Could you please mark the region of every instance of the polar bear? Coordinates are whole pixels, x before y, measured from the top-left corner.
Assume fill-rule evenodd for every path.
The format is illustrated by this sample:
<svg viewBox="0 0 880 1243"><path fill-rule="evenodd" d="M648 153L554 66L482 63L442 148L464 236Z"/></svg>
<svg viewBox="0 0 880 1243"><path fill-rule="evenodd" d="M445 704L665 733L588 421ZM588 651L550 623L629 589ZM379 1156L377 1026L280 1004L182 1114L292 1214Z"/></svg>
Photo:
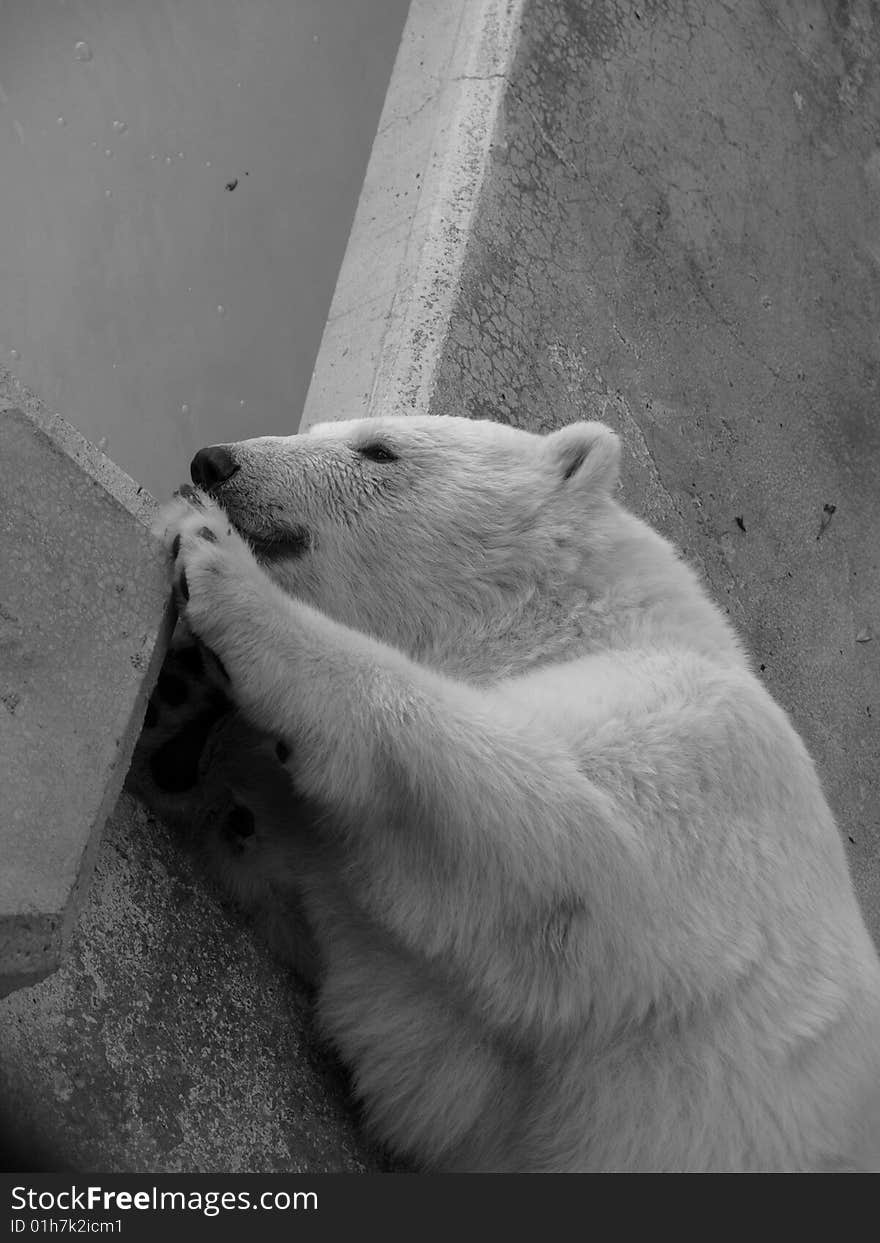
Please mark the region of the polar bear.
<svg viewBox="0 0 880 1243"><path fill-rule="evenodd" d="M374 418L319 425L295 437L264 437L201 450L192 463L193 482L161 518L181 616L214 658L236 706L216 742L242 791L235 821L216 834L214 855L237 897L266 915L298 967L317 981L319 1022L346 1062L374 1133L419 1169L454 1171L728 1171L875 1168L880 1164L880 964L855 899L842 844L812 762L789 720L752 673L739 638L671 544L617 502L619 439L605 425L584 421L541 436L489 421L427 416Z"/></svg>

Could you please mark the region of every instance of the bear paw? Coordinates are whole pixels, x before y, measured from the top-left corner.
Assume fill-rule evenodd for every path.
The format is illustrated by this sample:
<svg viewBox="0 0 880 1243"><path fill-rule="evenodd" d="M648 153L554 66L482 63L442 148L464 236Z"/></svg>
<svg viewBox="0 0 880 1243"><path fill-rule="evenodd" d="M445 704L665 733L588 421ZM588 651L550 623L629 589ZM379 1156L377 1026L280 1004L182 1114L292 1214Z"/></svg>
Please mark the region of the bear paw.
<svg viewBox="0 0 880 1243"><path fill-rule="evenodd" d="M192 822L196 810L205 803L206 770L211 748L207 745L234 708L223 688L223 676L209 651L181 632L172 643L147 706L143 728L134 753L126 784L149 807L166 820Z"/></svg>
<svg viewBox="0 0 880 1243"><path fill-rule="evenodd" d="M305 983L313 983L317 974L317 953L299 907L297 892L300 858L291 835L302 831L307 808L294 794L273 740L250 727L225 692L224 680L211 653L181 628L173 641L147 707L144 723L126 781L126 789L175 832L179 844L193 855L223 893L250 916L250 921L278 958L292 968Z"/></svg>
<svg viewBox="0 0 880 1243"><path fill-rule="evenodd" d="M188 485L181 488L175 501L163 511L159 521L160 533L173 559L173 586L179 613L191 631L214 651L222 645L223 638L244 610L268 583L245 540L236 531L227 515L207 494Z"/></svg>

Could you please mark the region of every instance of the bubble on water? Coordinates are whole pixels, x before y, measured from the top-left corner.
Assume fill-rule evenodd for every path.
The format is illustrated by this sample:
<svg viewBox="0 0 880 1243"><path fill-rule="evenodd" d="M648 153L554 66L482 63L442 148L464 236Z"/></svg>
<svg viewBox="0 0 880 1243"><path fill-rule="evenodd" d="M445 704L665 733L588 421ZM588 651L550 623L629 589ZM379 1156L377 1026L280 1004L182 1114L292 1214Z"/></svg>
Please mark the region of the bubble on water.
<svg viewBox="0 0 880 1243"><path fill-rule="evenodd" d="M10 358L14 361L20 360L20 353L17 349L13 348L9 352Z"/></svg>
<svg viewBox="0 0 880 1243"><path fill-rule="evenodd" d="M206 160L204 166L206 168L210 168L212 167L212 163L210 160Z"/></svg>
<svg viewBox="0 0 880 1243"><path fill-rule="evenodd" d="M102 436L97 442L97 446L102 452L106 452L108 447L109 442L107 436Z"/></svg>
<svg viewBox="0 0 880 1243"><path fill-rule="evenodd" d="M164 163L167 165L171 165L172 161L172 157L170 155L166 155L164 158Z"/></svg>
<svg viewBox="0 0 880 1243"><path fill-rule="evenodd" d="M183 159L184 157L184 152L180 151L177 153L179 159Z"/></svg>
<svg viewBox="0 0 880 1243"><path fill-rule="evenodd" d="M121 134L126 132L128 128L127 123L121 120L114 120L112 127L115 132Z"/></svg>
<svg viewBox="0 0 880 1243"><path fill-rule="evenodd" d="M85 62L90 61L94 55L89 44L83 41L78 41L74 48L74 56L78 61Z"/></svg>
<svg viewBox="0 0 880 1243"><path fill-rule="evenodd" d="M185 416L190 413L190 407L187 403L181 404L180 410L181 414Z"/></svg>
<svg viewBox="0 0 880 1243"><path fill-rule="evenodd" d="M112 149L108 148L105 148L103 153L106 158L111 158L113 154Z"/></svg>
<svg viewBox="0 0 880 1243"><path fill-rule="evenodd" d="M57 125L62 127L66 125L66 119L62 116L57 116Z"/></svg>
<svg viewBox="0 0 880 1243"><path fill-rule="evenodd" d="M216 308L218 315L223 316L226 314L226 309L224 305L220 304Z"/></svg>

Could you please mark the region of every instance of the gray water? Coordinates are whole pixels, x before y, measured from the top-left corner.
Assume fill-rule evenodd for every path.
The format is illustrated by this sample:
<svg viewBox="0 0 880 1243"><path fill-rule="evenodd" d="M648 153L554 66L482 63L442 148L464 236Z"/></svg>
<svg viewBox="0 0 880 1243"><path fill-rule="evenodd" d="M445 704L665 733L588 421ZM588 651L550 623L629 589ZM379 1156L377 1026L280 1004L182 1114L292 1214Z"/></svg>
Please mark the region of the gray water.
<svg viewBox="0 0 880 1243"><path fill-rule="evenodd" d="M160 499L188 476L188 460L200 445L261 434L296 431L408 6L401 0L0 0L0 361Z"/></svg>

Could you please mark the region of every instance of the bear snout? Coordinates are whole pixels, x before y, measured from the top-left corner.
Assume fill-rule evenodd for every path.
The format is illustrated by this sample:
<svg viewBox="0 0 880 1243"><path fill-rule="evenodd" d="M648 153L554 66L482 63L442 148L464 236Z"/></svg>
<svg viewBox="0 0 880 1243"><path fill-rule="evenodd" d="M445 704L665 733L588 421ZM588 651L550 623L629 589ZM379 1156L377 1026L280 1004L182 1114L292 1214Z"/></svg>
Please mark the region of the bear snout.
<svg viewBox="0 0 880 1243"><path fill-rule="evenodd" d="M231 477L241 468L228 445L214 445L200 449L193 458L190 465L190 472L193 483L207 492L216 488Z"/></svg>

